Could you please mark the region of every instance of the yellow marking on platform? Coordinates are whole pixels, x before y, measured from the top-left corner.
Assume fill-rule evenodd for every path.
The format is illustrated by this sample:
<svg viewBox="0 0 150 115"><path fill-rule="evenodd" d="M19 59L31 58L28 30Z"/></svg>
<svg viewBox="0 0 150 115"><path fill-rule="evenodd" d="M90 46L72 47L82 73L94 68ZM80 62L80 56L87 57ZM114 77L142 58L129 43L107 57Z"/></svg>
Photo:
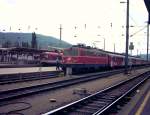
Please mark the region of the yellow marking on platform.
<svg viewBox="0 0 150 115"><path fill-rule="evenodd" d="M143 102L140 106L138 110L135 115L141 115L142 112L147 102L150 97L150 91L149 91L145 98Z"/></svg>

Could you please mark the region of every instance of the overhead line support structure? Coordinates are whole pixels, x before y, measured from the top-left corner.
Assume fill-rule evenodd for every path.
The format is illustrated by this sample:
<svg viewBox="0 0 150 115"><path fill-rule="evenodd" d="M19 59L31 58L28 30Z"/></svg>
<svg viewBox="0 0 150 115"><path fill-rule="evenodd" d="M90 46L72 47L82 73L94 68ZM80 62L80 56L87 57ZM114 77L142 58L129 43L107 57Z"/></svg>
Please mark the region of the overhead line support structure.
<svg viewBox="0 0 150 115"><path fill-rule="evenodd" d="M128 46L129 42L129 0L127 0L127 8L126 21L126 42L125 55L125 74L129 73L128 72L128 48L129 44Z"/></svg>

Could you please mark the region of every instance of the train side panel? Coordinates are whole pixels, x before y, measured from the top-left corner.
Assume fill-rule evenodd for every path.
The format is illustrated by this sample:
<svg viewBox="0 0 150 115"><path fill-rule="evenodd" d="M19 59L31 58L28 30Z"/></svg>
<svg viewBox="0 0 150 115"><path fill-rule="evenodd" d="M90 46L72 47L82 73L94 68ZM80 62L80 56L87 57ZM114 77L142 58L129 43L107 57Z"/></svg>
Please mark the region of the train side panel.
<svg viewBox="0 0 150 115"><path fill-rule="evenodd" d="M41 54L41 61L40 61L43 66L55 66L56 64L56 60L58 57L61 61L62 57L62 53L52 52L45 52Z"/></svg>
<svg viewBox="0 0 150 115"><path fill-rule="evenodd" d="M113 68L119 68L124 66L124 57L122 56L113 55L109 55L110 67Z"/></svg>

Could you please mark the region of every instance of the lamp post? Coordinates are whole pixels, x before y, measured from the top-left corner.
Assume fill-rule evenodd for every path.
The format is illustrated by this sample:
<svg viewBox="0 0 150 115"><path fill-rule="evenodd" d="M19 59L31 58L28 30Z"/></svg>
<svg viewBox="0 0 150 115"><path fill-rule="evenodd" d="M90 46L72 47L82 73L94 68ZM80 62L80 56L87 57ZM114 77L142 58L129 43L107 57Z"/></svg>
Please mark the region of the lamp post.
<svg viewBox="0 0 150 115"><path fill-rule="evenodd" d="M105 49L105 38L103 38L104 40L104 51Z"/></svg>
<svg viewBox="0 0 150 115"><path fill-rule="evenodd" d="M19 34L20 34L18 38L19 43L19 47L22 47L22 43L21 34L21 28L17 29L19 30Z"/></svg>
<svg viewBox="0 0 150 115"><path fill-rule="evenodd" d="M149 59L149 23L147 21L147 62Z"/></svg>
<svg viewBox="0 0 150 115"><path fill-rule="evenodd" d="M3 29L3 38L2 43L2 47L5 47L6 40L5 37L5 29Z"/></svg>
<svg viewBox="0 0 150 115"><path fill-rule="evenodd" d="M61 46L62 34L62 25L60 23L60 29L59 27L60 32L59 30L60 35L60 39L59 42L60 48Z"/></svg>
<svg viewBox="0 0 150 115"><path fill-rule="evenodd" d="M97 43L102 41L93 41L93 45L96 49L96 43Z"/></svg>
<svg viewBox="0 0 150 115"><path fill-rule="evenodd" d="M115 42L114 45L114 54L115 52L115 48L116 50L115 46Z"/></svg>
<svg viewBox="0 0 150 115"><path fill-rule="evenodd" d="M138 58L138 54L139 50L137 48L137 56Z"/></svg>
<svg viewBox="0 0 150 115"><path fill-rule="evenodd" d="M103 50L105 50L105 38L104 37L100 37L103 38L103 44L104 42L103 46ZM102 35L97 35L100 36Z"/></svg>

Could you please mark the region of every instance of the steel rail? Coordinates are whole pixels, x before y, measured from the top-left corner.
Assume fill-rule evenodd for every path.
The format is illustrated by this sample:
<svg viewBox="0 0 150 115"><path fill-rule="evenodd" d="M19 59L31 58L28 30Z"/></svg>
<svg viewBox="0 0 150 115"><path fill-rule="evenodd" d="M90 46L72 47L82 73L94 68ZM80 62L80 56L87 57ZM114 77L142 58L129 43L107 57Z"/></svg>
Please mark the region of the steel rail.
<svg viewBox="0 0 150 115"><path fill-rule="evenodd" d="M26 87L15 89L5 91L1 91L0 94L0 102L5 101L21 97L37 93L45 91L49 91L54 89L61 88L72 85L79 83L86 82L91 80L95 80L96 79L110 76L116 74L123 72L123 70L113 70L115 71L104 72L88 75L81 77L76 78L72 78L65 80L55 82L51 83L44 84L33 86Z"/></svg>
<svg viewBox="0 0 150 115"><path fill-rule="evenodd" d="M112 109L110 108L114 106L114 105L120 101L130 93L133 91L144 82L148 79L149 79L150 76L149 76L145 78L144 79L134 86L128 91L116 100L104 109L102 111L98 111L92 115L99 115L104 114L110 110L108 109Z"/></svg>
<svg viewBox="0 0 150 115"><path fill-rule="evenodd" d="M125 81L123 81L117 84L100 91L96 93L81 99L66 105L59 108L53 110L42 115L53 115L64 114L73 115L77 114L79 115L81 114L92 115L90 114L95 115L105 114L103 113L109 110L113 105L119 101L125 96L135 89L138 86L142 83L147 79L149 78L150 71L140 75ZM120 91L121 93L117 95L116 93L117 93ZM95 100L95 103L99 103L98 104L94 104L94 102ZM121 86L123 89L120 89L120 87ZM125 91L123 92L121 92L123 90ZM130 81L130 86L129 84ZM113 92L114 90L114 94ZM89 103L89 107L88 105ZM93 103L93 107L92 105ZM95 105L95 109L94 107ZM127 88L129 89L126 89Z"/></svg>
<svg viewBox="0 0 150 115"><path fill-rule="evenodd" d="M11 74L8 74L0 75L0 85L12 83L22 82L36 80L50 78L55 77L62 71L57 72L59 71L49 71L51 72L47 71L45 72L40 72L26 73Z"/></svg>
<svg viewBox="0 0 150 115"><path fill-rule="evenodd" d="M38 72L24 73L7 74L1 74L0 77L0 85L12 83L22 82L29 81L44 79L55 77L56 77L63 71L52 71L48 72L50 71L46 71L44 72ZM132 69L139 69L143 67L141 67L135 67Z"/></svg>

